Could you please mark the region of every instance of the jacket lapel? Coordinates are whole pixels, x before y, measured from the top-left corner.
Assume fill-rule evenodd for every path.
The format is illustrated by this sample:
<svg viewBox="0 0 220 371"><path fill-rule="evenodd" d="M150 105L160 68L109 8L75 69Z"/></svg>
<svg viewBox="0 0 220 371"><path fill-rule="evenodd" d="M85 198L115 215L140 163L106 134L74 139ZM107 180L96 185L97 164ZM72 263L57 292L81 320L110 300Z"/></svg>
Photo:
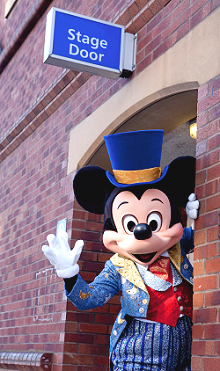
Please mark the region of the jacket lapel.
<svg viewBox="0 0 220 371"><path fill-rule="evenodd" d="M114 266L118 267L120 268L116 269L120 275L121 275L136 286L147 293L147 289L135 264L133 261L118 254L116 254L110 259Z"/></svg>
<svg viewBox="0 0 220 371"><path fill-rule="evenodd" d="M180 274L181 269L181 265L182 259L180 243L178 242L177 244L172 247L168 250L169 257L174 266Z"/></svg>

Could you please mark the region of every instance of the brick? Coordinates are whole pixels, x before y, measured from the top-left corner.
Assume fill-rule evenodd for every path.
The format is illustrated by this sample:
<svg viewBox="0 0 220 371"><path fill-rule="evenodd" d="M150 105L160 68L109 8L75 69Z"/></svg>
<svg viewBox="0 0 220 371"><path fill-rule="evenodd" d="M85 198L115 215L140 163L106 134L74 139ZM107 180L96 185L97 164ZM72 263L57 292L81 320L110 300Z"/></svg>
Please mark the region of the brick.
<svg viewBox="0 0 220 371"><path fill-rule="evenodd" d="M217 309L215 308L208 308L204 309L195 309L193 312L193 319L194 323L207 323L216 322L217 318Z"/></svg>
<svg viewBox="0 0 220 371"><path fill-rule="evenodd" d="M160 34L162 33L162 36L164 31L165 33L165 31L170 24L171 22L171 15L168 16L161 20L161 22L153 29L153 33L154 37L155 37Z"/></svg>
<svg viewBox="0 0 220 371"><path fill-rule="evenodd" d="M199 129L198 128L197 135L197 141L199 142L204 140L205 139L209 138L214 135L219 131L219 120L216 120L206 125ZM211 147L214 147L211 149L215 149L217 146L212 145ZM211 151L210 145L208 148L208 151Z"/></svg>
<svg viewBox="0 0 220 371"><path fill-rule="evenodd" d="M189 22L186 22L183 24L174 32L173 33L170 37L170 47L184 36L189 30Z"/></svg>
<svg viewBox="0 0 220 371"><path fill-rule="evenodd" d="M131 14L126 10L121 16L120 14L120 18L122 22L122 24L126 25L132 18Z"/></svg>
<svg viewBox="0 0 220 371"><path fill-rule="evenodd" d="M205 293L205 305L208 306L215 306L220 305L220 292L218 291L212 291L214 292L209 292Z"/></svg>
<svg viewBox="0 0 220 371"><path fill-rule="evenodd" d="M113 324L115 320L115 316L113 316L108 313L106 314L96 314L95 317L95 322L98 323L111 325Z"/></svg>
<svg viewBox="0 0 220 371"><path fill-rule="evenodd" d="M215 164L216 163L218 163L219 159L219 152L216 150L215 150L197 159L196 164L196 170L200 171L201 170Z"/></svg>
<svg viewBox="0 0 220 371"><path fill-rule="evenodd" d="M76 364L74 365L82 364L82 355L78 354L73 354L75 355L69 354L64 354L63 357L63 362L67 364ZM84 353L83 358L83 364L88 365L92 364L91 363L91 355L85 355Z"/></svg>
<svg viewBox="0 0 220 371"><path fill-rule="evenodd" d="M212 290L217 288L217 275L210 275L212 276L207 276L200 278L195 277L194 282L194 291L201 291Z"/></svg>
<svg viewBox="0 0 220 371"><path fill-rule="evenodd" d="M211 151L216 148L219 148L220 144L220 134L216 134L216 135L209 139L208 142L208 151ZM219 131L219 121L217 121L216 126L216 131Z"/></svg>
<svg viewBox="0 0 220 371"><path fill-rule="evenodd" d="M205 228L214 226L218 224L218 215L217 211L210 212L204 215L202 215L202 211L200 206L200 215L198 219L196 221L196 228L197 230Z"/></svg>
<svg viewBox="0 0 220 371"><path fill-rule="evenodd" d="M197 127L198 129L205 125L210 121L207 120L209 120L208 116L208 112L206 111L202 113L201 114L198 110L197 117Z"/></svg>
<svg viewBox="0 0 220 371"><path fill-rule="evenodd" d="M194 240L195 247L196 246L202 244L204 244L206 239L205 230L201 230L199 231L195 231Z"/></svg>
<svg viewBox="0 0 220 371"><path fill-rule="evenodd" d="M189 0L185 0L187 1L182 2L176 6L177 7L173 10L172 14L172 18L175 19L181 15L190 5L190 1Z"/></svg>
<svg viewBox="0 0 220 371"><path fill-rule="evenodd" d="M88 333L95 334L93 333L106 334L107 332L107 327L106 325L94 324L80 324L80 331L84 333Z"/></svg>
<svg viewBox="0 0 220 371"><path fill-rule="evenodd" d="M220 103L218 104L217 104L212 108L209 110L209 119L210 121L218 119L220 115Z"/></svg>
<svg viewBox="0 0 220 371"><path fill-rule="evenodd" d="M108 355L108 350L107 352L106 346L93 344L89 345L90 344L78 344L79 349L79 353L82 354L95 354Z"/></svg>
<svg viewBox="0 0 220 371"><path fill-rule="evenodd" d="M200 356L205 355L205 341L193 341L192 344L192 354L195 356Z"/></svg>
<svg viewBox="0 0 220 371"><path fill-rule="evenodd" d="M87 223L87 230L92 231L102 232L103 227L102 223L88 222Z"/></svg>
<svg viewBox="0 0 220 371"><path fill-rule="evenodd" d="M67 333L65 337L66 342L72 342L81 343L85 343L92 344L93 342L93 336L88 334L89 333L83 334L79 334Z"/></svg>
<svg viewBox="0 0 220 371"><path fill-rule="evenodd" d="M144 8L144 7L148 2L148 0L137 0L135 1L137 5L139 8L140 9Z"/></svg>
<svg viewBox="0 0 220 371"><path fill-rule="evenodd" d="M210 2L209 2L192 17L191 20L190 24L191 28L195 27L198 23L202 21L210 12L211 10L211 6Z"/></svg>
<svg viewBox="0 0 220 371"><path fill-rule="evenodd" d="M204 261L198 261L200 262L195 262L194 265L194 274L195 276L202 275L206 272L205 271Z"/></svg>
<svg viewBox="0 0 220 371"><path fill-rule="evenodd" d="M214 77L216 78L212 80L207 84L208 86L208 92L211 93L219 89L220 89L220 76L216 76L218 77Z"/></svg>
<svg viewBox="0 0 220 371"><path fill-rule="evenodd" d="M152 13L155 15L159 12L159 10L163 9L162 8L161 3L160 5L159 1L155 0L150 0L148 4L149 7Z"/></svg>
<svg viewBox="0 0 220 371"><path fill-rule="evenodd" d="M207 242L209 242L214 241L219 239L219 228L220 227L217 226L207 229ZM215 246L215 251L213 256L217 255L216 254L216 248Z"/></svg>
<svg viewBox="0 0 220 371"><path fill-rule="evenodd" d="M138 31L142 29L142 28L145 24L145 22L142 17L139 16L139 14L133 18L133 23L135 27Z"/></svg>
<svg viewBox="0 0 220 371"><path fill-rule="evenodd" d="M204 303L204 294L202 293L194 293L193 298L193 307L196 308L203 307Z"/></svg>
<svg viewBox="0 0 220 371"><path fill-rule="evenodd" d="M108 366L109 364L109 360L108 356L104 356L106 357L100 355L96 355L93 357L93 361L94 365L101 365L105 366L104 365Z"/></svg>
<svg viewBox="0 0 220 371"><path fill-rule="evenodd" d="M196 174L196 185L198 186L200 184L204 183L206 179L206 170L201 170L203 171L197 171Z"/></svg>
<svg viewBox="0 0 220 371"><path fill-rule="evenodd" d="M214 210L219 208L220 204L220 195L216 195L211 197L206 200L206 208L207 212Z"/></svg>
<svg viewBox="0 0 220 371"><path fill-rule="evenodd" d="M131 15L133 18L139 11L139 9L136 3L135 2L133 3L128 7L128 11Z"/></svg>
<svg viewBox="0 0 220 371"><path fill-rule="evenodd" d="M144 47L145 49L145 46L151 42L152 42L153 38L153 31L150 32L141 39L139 43L138 41L137 50L137 51L142 50Z"/></svg>
<svg viewBox="0 0 220 371"><path fill-rule="evenodd" d="M194 356L193 355L191 362L191 367L192 371L203 371L203 362L202 357Z"/></svg>
<svg viewBox="0 0 220 371"><path fill-rule="evenodd" d="M220 353L220 341L216 341L215 343L217 344L217 348L216 353L219 357Z"/></svg>
<svg viewBox="0 0 220 371"><path fill-rule="evenodd" d="M220 90L216 90L218 91L213 92L202 99L198 102L198 110L200 113L214 106L218 103L219 103L220 95Z"/></svg>
<svg viewBox="0 0 220 371"><path fill-rule="evenodd" d="M214 259L214 258L206 261L206 272L207 274L219 272L220 270L220 258L216 258Z"/></svg>
<svg viewBox="0 0 220 371"><path fill-rule="evenodd" d="M211 369L213 371L218 371L219 369L219 360L218 358L206 357L208 358L204 358L204 371L209 371Z"/></svg>
<svg viewBox="0 0 220 371"><path fill-rule="evenodd" d="M213 327L213 324L206 324L205 327L204 338L207 339L214 339L212 340L220 339L220 326L217 322Z"/></svg>
<svg viewBox="0 0 220 371"><path fill-rule="evenodd" d="M196 194L198 199L204 198L215 194L218 192L218 180L214 180L214 181L207 183L201 186L198 186L196 190Z"/></svg>
<svg viewBox="0 0 220 371"><path fill-rule="evenodd" d="M164 40L172 34L180 25L180 19L179 17L177 18L169 25L168 25L162 33L162 40Z"/></svg>
<svg viewBox="0 0 220 371"><path fill-rule="evenodd" d="M206 341L205 344L205 355L212 356L216 355L215 354L215 342L213 341Z"/></svg>
<svg viewBox="0 0 220 371"><path fill-rule="evenodd" d="M215 164L215 165L208 169L207 170L207 181L210 181L214 179L219 178L220 174L220 164Z"/></svg>

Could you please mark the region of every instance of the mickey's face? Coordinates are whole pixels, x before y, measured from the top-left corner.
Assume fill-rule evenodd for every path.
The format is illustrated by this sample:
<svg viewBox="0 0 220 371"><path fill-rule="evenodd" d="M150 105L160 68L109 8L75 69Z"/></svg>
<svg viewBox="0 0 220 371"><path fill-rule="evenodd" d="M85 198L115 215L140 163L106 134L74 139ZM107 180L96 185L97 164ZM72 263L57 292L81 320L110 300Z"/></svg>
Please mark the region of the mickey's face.
<svg viewBox="0 0 220 371"><path fill-rule="evenodd" d="M112 213L117 232L113 231L105 231L103 237L104 245L111 251L125 256L143 265L148 265L154 262L160 255L171 247L181 239L183 233L183 229L181 223L177 223L170 228L171 214L171 208L169 200L165 193L157 189L148 189L143 194L140 200L130 191L123 191L116 196L112 205Z"/></svg>

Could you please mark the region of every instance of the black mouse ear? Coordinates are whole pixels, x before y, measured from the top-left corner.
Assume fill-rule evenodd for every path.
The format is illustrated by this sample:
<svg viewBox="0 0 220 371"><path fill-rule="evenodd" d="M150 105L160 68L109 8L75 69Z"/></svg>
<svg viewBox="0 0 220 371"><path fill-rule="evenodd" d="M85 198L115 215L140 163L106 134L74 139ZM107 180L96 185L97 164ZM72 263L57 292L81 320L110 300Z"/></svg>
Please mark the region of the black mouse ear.
<svg viewBox="0 0 220 371"><path fill-rule="evenodd" d="M86 210L93 213L98 214L104 214L104 210L106 202L110 194L115 187L111 184L106 175L106 171L98 166L85 166L77 172L73 181L73 188L76 199L80 206L81 206Z"/></svg>
<svg viewBox="0 0 220 371"><path fill-rule="evenodd" d="M170 191L175 198L179 206L186 206L187 201L190 194L194 192L195 184L195 158L190 156L182 156L184 157L179 157L172 161L169 166L167 173L164 180L165 181L165 185Z"/></svg>

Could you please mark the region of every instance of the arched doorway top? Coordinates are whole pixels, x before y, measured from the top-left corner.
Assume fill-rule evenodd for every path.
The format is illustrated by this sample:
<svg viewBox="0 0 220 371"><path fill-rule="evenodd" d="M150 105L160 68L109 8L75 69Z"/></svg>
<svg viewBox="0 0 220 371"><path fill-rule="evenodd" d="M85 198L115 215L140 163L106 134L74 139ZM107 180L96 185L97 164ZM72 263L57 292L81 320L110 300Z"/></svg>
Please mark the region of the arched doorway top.
<svg viewBox="0 0 220 371"><path fill-rule="evenodd" d="M68 167L68 174L88 164L94 164L110 170L110 165L103 139L104 136L112 133L125 131L162 128L167 133L188 120L196 116L197 94L198 82L188 82L190 83L179 84L162 89L147 96L142 95L141 99L137 99L138 94L129 103L126 97L124 104L116 104L117 101L123 101L123 88L72 130L70 140L69 158ZM83 138L83 142L78 138Z"/></svg>

